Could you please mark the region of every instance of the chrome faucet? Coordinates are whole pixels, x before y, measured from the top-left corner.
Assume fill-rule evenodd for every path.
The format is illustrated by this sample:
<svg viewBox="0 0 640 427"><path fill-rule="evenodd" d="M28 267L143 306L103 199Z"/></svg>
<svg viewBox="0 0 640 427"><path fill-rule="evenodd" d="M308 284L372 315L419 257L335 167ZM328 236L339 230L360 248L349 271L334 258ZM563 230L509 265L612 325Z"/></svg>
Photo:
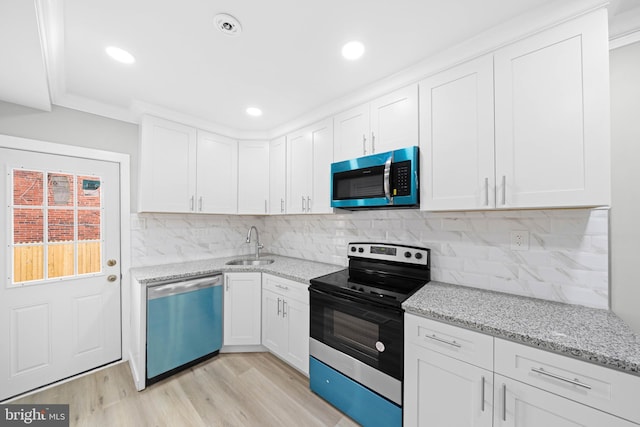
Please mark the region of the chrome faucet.
<svg viewBox="0 0 640 427"><path fill-rule="evenodd" d="M259 259L260 253L260 249L264 248L263 244L261 244L259 240L259 236L257 228L255 226L251 226L248 232L246 240L246 244L251 242L251 234L252 230L255 230L255 241L256 239L255 246L255 257Z"/></svg>

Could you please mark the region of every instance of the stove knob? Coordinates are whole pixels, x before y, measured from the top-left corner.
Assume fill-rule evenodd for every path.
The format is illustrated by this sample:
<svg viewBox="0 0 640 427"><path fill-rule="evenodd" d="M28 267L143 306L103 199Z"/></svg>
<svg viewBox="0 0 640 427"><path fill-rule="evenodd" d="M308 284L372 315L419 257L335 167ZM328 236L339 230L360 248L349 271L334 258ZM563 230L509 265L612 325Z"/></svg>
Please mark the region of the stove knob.
<svg viewBox="0 0 640 427"><path fill-rule="evenodd" d="M356 247L351 246L353 247L350 248L351 252L355 252L356 251Z"/></svg>
<svg viewBox="0 0 640 427"><path fill-rule="evenodd" d="M422 253L419 253L419 252L415 254L415 258L417 259L421 259L423 257Z"/></svg>
<svg viewBox="0 0 640 427"><path fill-rule="evenodd" d="M411 258L412 255L411 252L407 251L404 254L405 258Z"/></svg>
<svg viewBox="0 0 640 427"><path fill-rule="evenodd" d="M363 253L364 251L365 250L361 247L357 249L359 250L358 251L359 253Z"/></svg>

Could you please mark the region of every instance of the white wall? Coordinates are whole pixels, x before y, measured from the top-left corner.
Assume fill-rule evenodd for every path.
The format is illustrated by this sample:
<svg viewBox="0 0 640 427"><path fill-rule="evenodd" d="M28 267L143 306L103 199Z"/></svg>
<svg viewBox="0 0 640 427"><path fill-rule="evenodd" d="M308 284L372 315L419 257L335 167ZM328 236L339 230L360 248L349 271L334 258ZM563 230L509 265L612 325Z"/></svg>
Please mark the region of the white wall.
<svg viewBox="0 0 640 427"><path fill-rule="evenodd" d="M0 101L0 134L98 149L115 152L129 154L131 167L131 206L134 210L137 205L137 189L138 127L137 125L53 105L51 113Z"/></svg>
<svg viewBox="0 0 640 427"><path fill-rule="evenodd" d="M611 51L610 57L611 88L612 162L612 197L610 237L611 241L611 302L612 310L627 322L636 332L640 334L640 281L638 276L640 257L640 89L640 42Z"/></svg>
<svg viewBox="0 0 640 427"><path fill-rule="evenodd" d="M333 215L293 215L265 217L205 215L132 214L133 266L140 266L250 253L254 246L243 243L250 225L258 226L265 252L346 266L347 243L355 241L380 241L425 246L432 250L432 276L434 280L601 308L608 308L608 210L569 209L563 210L474 212L462 213L432 213L410 210L343 212ZM529 251L514 251L510 249L510 234L511 230L527 230L531 233Z"/></svg>

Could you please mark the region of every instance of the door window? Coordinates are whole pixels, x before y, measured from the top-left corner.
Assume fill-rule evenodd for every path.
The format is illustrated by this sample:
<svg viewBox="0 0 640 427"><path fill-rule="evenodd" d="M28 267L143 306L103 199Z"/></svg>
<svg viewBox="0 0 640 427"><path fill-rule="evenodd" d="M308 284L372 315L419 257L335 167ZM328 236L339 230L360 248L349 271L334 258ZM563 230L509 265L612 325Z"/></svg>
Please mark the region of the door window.
<svg viewBox="0 0 640 427"><path fill-rule="evenodd" d="M45 281L58 278L97 273L102 272L102 211L101 178L96 176L84 176L67 173L19 169L13 169L11 175L12 197L10 201L13 268L11 285L20 285Z"/></svg>

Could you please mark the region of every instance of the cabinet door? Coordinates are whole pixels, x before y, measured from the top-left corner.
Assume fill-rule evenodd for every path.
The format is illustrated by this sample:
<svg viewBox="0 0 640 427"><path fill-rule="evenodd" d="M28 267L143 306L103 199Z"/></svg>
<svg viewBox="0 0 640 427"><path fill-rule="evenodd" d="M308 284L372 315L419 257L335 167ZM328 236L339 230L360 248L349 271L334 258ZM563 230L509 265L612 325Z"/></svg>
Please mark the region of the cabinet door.
<svg viewBox="0 0 640 427"><path fill-rule="evenodd" d="M287 168L288 174L287 185L287 213L306 213L308 210L308 201L311 197L312 162L313 158L311 132L309 128L292 134L287 137Z"/></svg>
<svg viewBox="0 0 640 427"><path fill-rule="evenodd" d="M369 135L370 127L370 119L369 104L365 104L339 114L334 117L335 134L334 147L334 162L348 160L366 155L371 154Z"/></svg>
<svg viewBox="0 0 640 427"><path fill-rule="evenodd" d="M197 212L206 213L237 213L238 146L237 141L218 135L198 130L197 143L197 197L195 201Z"/></svg>
<svg viewBox="0 0 640 427"><path fill-rule="evenodd" d="M607 17L605 8L538 34L499 50L495 55L495 99L497 207L534 207L589 206L609 204L609 118Z"/></svg>
<svg viewBox="0 0 640 427"><path fill-rule="evenodd" d="M239 158L238 181L238 214L264 214L268 213L269 181L269 145L269 141L241 141L238 146Z"/></svg>
<svg viewBox="0 0 640 427"><path fill-rule="evenodd" d="M261 341L261 273L226 273L225 278L224 309L224 345L259 345Z"/></svg>
<svg viewBox="0 0 640 427"><path fill-rule="evenodd" d="M637 425L590 407L522 383L495 373L495 388L494 395L496 400L494 420L494 427L537 427L541 426L568 427L582 426L587 427L629 427Z"/></svg>
<svg viewBox="0 0 640 427"><path fill-rule="evenodd" d="M262 292L262 344L275 354L284 357L286 353L287 346L286 325L285 319L282 314L283 312L284 298L280 295L271 291L263 289Z"/></svg>
<svg viewBox="0 0 640 427"><path fill-rule="evenodd" d="M420 160L421 210L480 209L494 208L495 203L493 90L493 58L489 55L442 72L420 82Z"/></svg>
<svg viewBox="0 0 640 427"><path fill-rule="evenodd" d="M371 153L380 153L406 147L418 145L418 90L417 85L411 85L372 101L370 105L371 123Z"/></svg>
<svg viewBox="0 0 640 427"><path fill-rule="evenodd" d="M163 212L192 212L196 188L196 129L166 120L150 116L144 116L141 123L140 160L140 174L139 197L140 211Z"/></svg>
<svg viewBox="0 0 640 427"><path fill-rule="evenodd" d="M405 352L404 398L404 427L425 426L448 426L491 427L493 418L493 373L489 371L414 345L407 345Z"/></svg>
<svg viewBox="0 0 640 427"><path fill-rule="evenodd" d="M288 344L285 359L290 363L301 371L308 375L309 369L309 335L310 331L309 326L310 318L309 305L288 298L284 300L283 315L287 325L287 337L286 339Z"/></svg>
<svg viewBox="0 0 640 427"><path fill-rule="evenodd" d="M269 214L282 214L286 213L286 138L284 136L270 142L269 155Z"/></svg>
<svg viewBox="0 0 640 427"><path fill-rule="evenodd" d="M330 187L331 179L331 165L333 157L333 123L330 119L321 122L311 128L310 133L312 144L313 155L312 176L312 193L307 206L308 212L317 213L332 213L334 209L330 206L331 200L331 191Z"/></svg>

